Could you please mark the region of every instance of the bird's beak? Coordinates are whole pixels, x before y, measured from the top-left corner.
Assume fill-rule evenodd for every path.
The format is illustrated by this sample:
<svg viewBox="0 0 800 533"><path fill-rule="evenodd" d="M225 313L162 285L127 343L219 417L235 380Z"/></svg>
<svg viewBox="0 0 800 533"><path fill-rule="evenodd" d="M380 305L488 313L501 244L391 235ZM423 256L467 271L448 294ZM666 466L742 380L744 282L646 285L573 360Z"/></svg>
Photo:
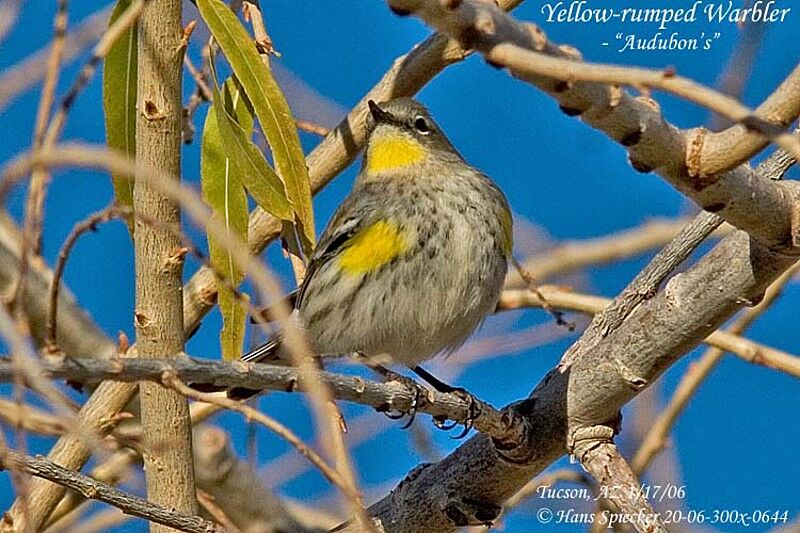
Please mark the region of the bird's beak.
<svg viewBox="0 0 800 533"><path fill-rule="evenodd" d="M368 100L368 104L372 117L376 123L387 122L391 119L391 115L385 111L377 104L372 100Z"/></svg>

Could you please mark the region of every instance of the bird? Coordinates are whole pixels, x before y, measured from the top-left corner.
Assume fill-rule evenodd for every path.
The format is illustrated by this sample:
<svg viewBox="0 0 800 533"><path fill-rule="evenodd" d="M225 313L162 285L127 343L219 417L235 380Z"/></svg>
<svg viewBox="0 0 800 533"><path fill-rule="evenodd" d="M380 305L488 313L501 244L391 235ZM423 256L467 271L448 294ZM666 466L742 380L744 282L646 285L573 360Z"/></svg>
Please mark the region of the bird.
<svg viewBox="0 0 800 533"><path fill-rule="evenodd" d="M439 354L450 354L460 347L496 308L506 275L512 249L512 216L506 196L488 176L470 165L452 144L424 105L406 96L378 104L369 100L368 134L361 168L353 187L330 220L308 262L305 278L297 289L289 295L293 322L304 332L315 355L362 354L368 358L387 355L393 363L410 368L441 392L462 390L443 383L419 366ZM283 340L279 335L241 357L244 362L263 362L282 358ZM253 391L239 389L233 397L249 396Z"/></svg>

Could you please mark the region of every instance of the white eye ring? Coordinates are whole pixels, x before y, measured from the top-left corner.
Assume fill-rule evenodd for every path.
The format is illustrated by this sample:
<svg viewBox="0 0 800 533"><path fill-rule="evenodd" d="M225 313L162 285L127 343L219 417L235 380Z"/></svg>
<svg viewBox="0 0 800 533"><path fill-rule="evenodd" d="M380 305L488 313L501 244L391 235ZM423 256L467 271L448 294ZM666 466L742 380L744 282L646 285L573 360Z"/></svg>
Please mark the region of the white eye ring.
<svg viewBox="0 0 800 533"><path fill-rule="evenodd" d="M417 132L424 135L427 135L431 133L431 129L427 120L422 116L417 116L414 121L413 125Z"/></svg>

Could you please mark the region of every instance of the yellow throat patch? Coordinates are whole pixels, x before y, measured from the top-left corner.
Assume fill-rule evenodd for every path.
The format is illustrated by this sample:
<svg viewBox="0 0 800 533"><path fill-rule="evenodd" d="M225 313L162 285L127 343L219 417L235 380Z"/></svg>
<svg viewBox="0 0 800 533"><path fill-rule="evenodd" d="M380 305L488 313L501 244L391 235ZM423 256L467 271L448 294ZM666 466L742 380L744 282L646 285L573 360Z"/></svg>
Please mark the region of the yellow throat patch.
<svg viewBox="0 0 800 533"><path fill-rule="evenodd" d="M339 258L340 267L345 273L353 275L366 273L375 270L388 263L406 251L409 247L409 241L399 228L393 223L381 220L361 230L352 238Z"/></svg>
<svg viewBox="0 0 800 533"><path fill-rule="evenodd" d="M378 173L384 171L392 170L422 161L427 155L426 149L418 142L408 135L394 132L383 132L378 134L374 134L366 154L366 169L368 173Z"/></svg>

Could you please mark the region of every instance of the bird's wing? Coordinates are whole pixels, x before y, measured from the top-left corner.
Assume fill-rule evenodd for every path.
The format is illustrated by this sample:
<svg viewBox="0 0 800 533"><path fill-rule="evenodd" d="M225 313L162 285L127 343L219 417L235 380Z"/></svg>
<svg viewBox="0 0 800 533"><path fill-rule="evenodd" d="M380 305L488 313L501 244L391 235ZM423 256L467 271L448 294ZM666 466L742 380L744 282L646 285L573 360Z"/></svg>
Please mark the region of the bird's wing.
<svg viewBox="0 0 800 533"><path fill-rule="evenodd" d="M318 245L310 258L305 277L302 283L294 293L294 307L299 308L308 285L317 271L338 253L364 224L365 218L357 215L351 216L335 217L321 237Z"/></svg>

